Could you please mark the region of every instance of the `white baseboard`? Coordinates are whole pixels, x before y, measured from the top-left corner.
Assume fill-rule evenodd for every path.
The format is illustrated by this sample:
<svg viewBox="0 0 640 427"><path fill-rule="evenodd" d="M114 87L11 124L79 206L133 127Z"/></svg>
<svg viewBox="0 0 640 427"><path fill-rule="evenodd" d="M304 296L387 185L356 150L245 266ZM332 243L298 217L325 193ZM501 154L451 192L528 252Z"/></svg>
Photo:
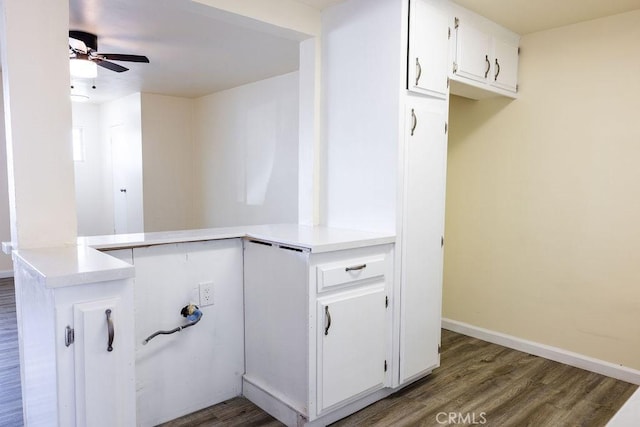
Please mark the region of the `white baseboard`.
<svg viewBox="0 0 640 427"><path fill-rule="evenodd" d="M520 351L579 368L634 384L640 385L640 371L630 368L562 349L531 341L457 321L443 318L442 323L442 328Z"/></svg>
<svg viewBox="0 0 640 427"><path fill-rule="evenodd" d="M14 277L14 273L13 270L0 270L0 279L3 278L7 278Z"/></svg>

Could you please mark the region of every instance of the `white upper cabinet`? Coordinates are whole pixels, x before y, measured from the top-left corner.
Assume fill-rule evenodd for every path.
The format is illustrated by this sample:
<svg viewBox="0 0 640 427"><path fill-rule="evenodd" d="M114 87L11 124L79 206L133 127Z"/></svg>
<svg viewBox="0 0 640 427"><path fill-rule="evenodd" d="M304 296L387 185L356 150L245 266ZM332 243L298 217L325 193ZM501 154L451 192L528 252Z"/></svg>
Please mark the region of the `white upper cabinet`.
<svg viewBox="0 0 640 427"><path fill-rule="evenodd" d="M451 50L452 63L450 68L451 88L451 93L470 98L479 99L501 95L515 98L517 93L517 81L519 50L519 36L512 32L483 17L453 4L450 22L454 28Z"/></svg>
<svg viewBox="0 0 640 427"><path fill-rule="evenodd" d="M448 61L448 40L450 33L448 25L448 14L445 2L440 0L410 0L408 72L407 90L441 98L445 98L448 90L446 69Z"/></svg>
<svg viewBox="0 0 640 427"><path fill-rule="evenodd" d="M480 29L471 22L466 22L460 23L460 18L455 17L456 40L453 73L459 76L474 80L483 83L487 81L491 67L491 63L489 58L491 43L491 36Z"/></svg>
<svg viewBox="0 0 640 427"><path fill-rule="evenodd" d="M517 79L519 52L519 48L517 44L503 39L493 38L493 71L490 84L499 88L513 92L517 92Z"/></svg>

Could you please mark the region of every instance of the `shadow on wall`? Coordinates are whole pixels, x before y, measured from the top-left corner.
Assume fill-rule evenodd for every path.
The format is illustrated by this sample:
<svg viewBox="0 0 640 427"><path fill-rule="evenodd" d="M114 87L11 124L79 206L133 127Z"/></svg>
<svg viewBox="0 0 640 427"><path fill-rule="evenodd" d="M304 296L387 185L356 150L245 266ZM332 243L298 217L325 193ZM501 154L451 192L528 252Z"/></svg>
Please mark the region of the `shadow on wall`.
<svg viewBox="0 0 640 427"><path fill-rule="evenodd" d="M481 100L474 100L454 95L451 95L450 99L449 114L449 150L454 149L461 144L465 144L478 128L485 126L504 109L516 100L503 97L499 97Z"/></svg>

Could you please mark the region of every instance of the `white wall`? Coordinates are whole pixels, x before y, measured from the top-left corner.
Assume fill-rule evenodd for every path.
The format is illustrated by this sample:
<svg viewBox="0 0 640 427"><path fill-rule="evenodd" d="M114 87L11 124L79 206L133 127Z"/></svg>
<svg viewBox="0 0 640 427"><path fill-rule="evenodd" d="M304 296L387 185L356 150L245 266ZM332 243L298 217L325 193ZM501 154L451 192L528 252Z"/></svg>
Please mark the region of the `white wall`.
<svg viewBox="0 0 640 427"><path fill-rule="evenodd" d="M122 126L123 135L128 145L127 150L129 154L128 163L125 165L128 177L127 184L127 210L126 215L128 227L128 232L144 232L143 219L143 183L142 166L143 162L142 153L141 106L141 93L133 94L101 105L100 109L101 121L101 133L105 145L111 150L111 139L112 129L117 126ZM111 191L111 204L115 206L114 195L115 191Z"/></svg>
<svg viewBox="0 0 640 427"><path fill-rule="evenodd" d="M4 119L4 103L0 104L0 241L11 241L10 219L9 212L9 201L7 177L7 164ZM6 276L11 274L12 266L11 256L5 254L0 251L0 277ZM2 96L2 85L0 85L0 99Z"/></svg>
<svg viewBox="0 0 640 427"><path fill-rule="evenodd" d="M355 0L339 4L326 10L322 17L323 32L322 37L322 75L323 105L322 140L324 144L323 223L333 227L396 232L397 163L398 155L400 97L399 90L402 81L401 44L402 9L398 0ZM361 53L354 57L353 50L357 50Z"/></svg>
<svg viewBox="0 0 640 427"><path fill-rule="evenodd" d="M111 173L110 150L107 139L102 137L100 122L100 105L81 103L72 103L72 115L73 127L81 129L84 148L84 161L74 161L78 234L83 236L111 234L113 230L112 177Z"/></svg>
<svg viewBox="0 0 640 427"><path fill-rule="evenodd" d="M67 56L58 54L67 47L68 7L67 2L51 2L43 0L1 1L0 6L3 14L0 38L2 57L8 176L12 242L14 247L24 249L75 244L77 231L71 140L71 104L69 96L69 66ZM38 46L38 57L47 67L35 67L31 55L24 55L24 46Z"/></svg>
<svg viewBox="0 0 640 427"><path fill-rule="evenodd" d="M297 222L298 210L298 90L298 71L205 96L196 100L194 125L195 143L194 150L195 196L196 226L203 227L272 223Z"/></svg>
<svg viewBox="0 0 640 427"><path fill-rule="evenodd" d="M135 307L137 422L139 426L153 426L212 405L241 394L241 380L244 369L243 341L244 337L242 280L243 256L241 239L226 240L155 246L133 249L133 262L136 268ZM214 282L214 305L200 306L203 316L198 324L172 335L159 335L143 346L144 339L159 329L170 330L187 322L180 314L181 308L194 300L199 284L205 282ZM117 255L126 260L126 253L130 251L117 251Z"/></svg>
<svg viewBox="0 0 640 427"><path fill-rule="evenodd" d="M194 206L193 193L193 118L194 100L185 98L143 93L141 97L142 129L142 144L144 195L144 229L148 232L186 229L193 228Z"/></svg>

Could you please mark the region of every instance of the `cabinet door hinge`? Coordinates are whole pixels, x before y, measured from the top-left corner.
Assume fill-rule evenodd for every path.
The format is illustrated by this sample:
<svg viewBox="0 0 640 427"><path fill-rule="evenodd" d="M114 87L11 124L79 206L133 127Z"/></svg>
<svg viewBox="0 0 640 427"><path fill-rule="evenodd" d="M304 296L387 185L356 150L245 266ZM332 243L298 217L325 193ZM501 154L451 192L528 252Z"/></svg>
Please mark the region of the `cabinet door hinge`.
<svg viewBox="0 0 640 427"><path fill-rule="evenodd" d="M520 91L519 90L519 86L520 85L516 84L516 92Z"/></svg>
<svg viewBox="0 0 640 427"><path fill-rule="evenodd" d="M438 345L438 354L441 354L441 345Z"/></svg>
<svg viewBox="0 0 640 427"><path fill-rule="evenodd" d="M454 19L454 28L457 29L458 29L459 25L459 19L460 18L456 17Z"/></svg>
<svg viewBox="0 0 640 427"><path fill-rule="evenodd" d="M387 371L388 366L387 368L387 362L385 359L384 364L384 372L388 372Z"/></svg>
<svg viewBox="0 0 640 427"><path fill-rule="evenodd" d="M444 244L444 238L445 237L441 236L441 248L443 248Z"/></svg>
<svg viewBox="0 0 640 427"><path fill-rule="evenodd" d="M448 39L452 38L451 37L451 29L452 28L448 27Z"/></svg>
<svg viewBox="0 0 640 427"><path fill-rule="evenodd" d="M446 121L444 125L444 131L446 135L448 131L448 124Z"/></svg>
<svg viewBox="0 0 640 427"><path fill-rule="evenodd" d="M521 48L519 47L518 47L517 53L519 56L521 52Z"/></svg>
<svg viewBox="0 0 640 427"><path fill-rule="evenodd" d="M74 343L75 339L74 329L69 326L66 326L65 331L65 346L67 347Z"/></svg>
<svg viewBox="0 0 640 427"><path fill-rule="evenodd" d="M385 308L388 308L389 303L389 299L388 296L385 296Z"/></svg>
<svg viewBox="0 0 640 427"><path fill-rule="evenodd" d="M450 86L450 79L451 78L447 77L446 84L447 88L451 87Z"/></svg>
<svg viewBox="0 0 640 427"><path fill-rule="evenodd" d="M456 62L453 62L453 73L455 74L457 71L458 67Z"/></svg>

